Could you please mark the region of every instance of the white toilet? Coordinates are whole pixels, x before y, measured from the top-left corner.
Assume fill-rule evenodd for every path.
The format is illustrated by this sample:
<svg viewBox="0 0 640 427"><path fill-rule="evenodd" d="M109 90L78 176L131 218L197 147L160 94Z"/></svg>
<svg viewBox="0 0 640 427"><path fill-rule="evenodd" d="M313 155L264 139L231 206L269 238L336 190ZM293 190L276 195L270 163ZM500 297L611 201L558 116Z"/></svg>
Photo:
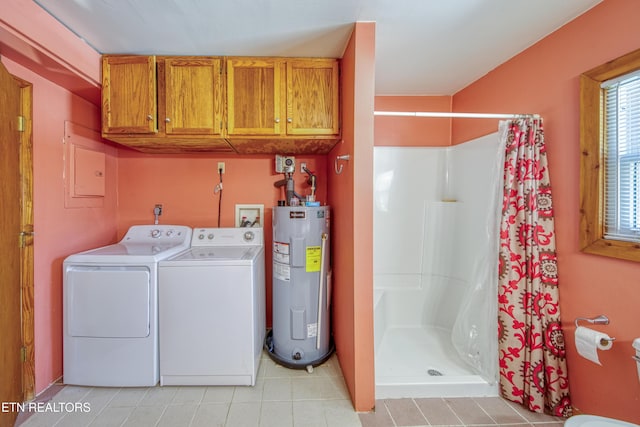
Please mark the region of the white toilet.
<svg viewBox="0 0 640 427"><path fill-rule="evenodd" d="M626 422L609 418L591 415L576 415L578 416L573 416L567 419L564 424L565 427L640 427L636 424ZM636 351L636 355L635 358L637 365L639 380L640 378L640 338L638 338L633 341L633 346Z"/></svg>
<svg viewBox="0 0 640 427"><path fill-rule="evenodd" d="M578 416L573 416L567 419L564 424L565 427L640 427L636 424L630 423L609 418L591 415L576 415Z"/></svg>

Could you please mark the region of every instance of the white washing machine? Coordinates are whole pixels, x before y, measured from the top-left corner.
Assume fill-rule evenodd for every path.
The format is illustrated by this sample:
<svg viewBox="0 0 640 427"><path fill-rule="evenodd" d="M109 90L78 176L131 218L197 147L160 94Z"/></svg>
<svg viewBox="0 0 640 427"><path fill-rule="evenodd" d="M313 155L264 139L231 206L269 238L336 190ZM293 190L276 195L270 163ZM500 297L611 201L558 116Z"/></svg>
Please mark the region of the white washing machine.
<svg viewBox="0 0 640 427"><path fill-rule="evenodd" d="M159 379L157 308L157 269L158 261L188 249L193 231L187 226L157 225L132 226L119 243L71 255L63 262L63 379L66 384L94 386L155 386Z"/></svg>
<svg viewBox="0 0 640 427"><path fill-rule="evenodd" d="M160 385L255 385L265 334L265 286L264 241L262 228L196 228L193 233L191 249L159 263L160 378Z"/></svg>

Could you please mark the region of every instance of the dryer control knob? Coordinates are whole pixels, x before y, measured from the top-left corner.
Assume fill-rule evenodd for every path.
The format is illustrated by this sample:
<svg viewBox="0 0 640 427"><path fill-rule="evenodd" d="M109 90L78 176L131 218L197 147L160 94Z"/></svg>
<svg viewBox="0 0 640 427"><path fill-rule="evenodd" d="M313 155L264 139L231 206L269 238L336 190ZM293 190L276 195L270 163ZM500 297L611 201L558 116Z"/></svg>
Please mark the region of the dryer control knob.
<svg viewBox="0 0 640 427"><path fill-rule="evenodd" d="M207 237L209 240L213 240L214 238L214 234L212 233L207 236Z"/></svg>
<svg viewBox="0 0 640 427"><path fill-rule="evenodd" d="M243 237L246 242L250 242L253 241L255 236L253 232L249 231L248 231L246 232L245 232Z"/></svg>
<svg viewBox="0 0 640 427"><path fill-rule="evenodd" d="M161 230L157 229L153 229L151 232L151 236L152 238L156 238L160 237L162 233Z"/></svg>
<svg viewBox="0 0 640 427"><path fill-rule="evenodd" d="M200 234L198 237L199 240L200 238L200 240L204 239L204 234Z"/></svg>

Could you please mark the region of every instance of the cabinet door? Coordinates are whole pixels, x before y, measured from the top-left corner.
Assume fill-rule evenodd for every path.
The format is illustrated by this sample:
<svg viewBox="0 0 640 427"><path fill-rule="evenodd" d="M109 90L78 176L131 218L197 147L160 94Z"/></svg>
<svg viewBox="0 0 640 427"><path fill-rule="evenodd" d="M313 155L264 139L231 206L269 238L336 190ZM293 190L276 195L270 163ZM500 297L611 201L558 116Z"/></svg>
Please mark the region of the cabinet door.
<svg viewBox="0 0 640 427"><path fill-rule="evenodd" d="M165 134L170 135L188 134L203 135L220 135L222 128L221 60L217 58L173 57L164 59L165 78L164 82L165 116L160 119L165 121Z"/></svg>
<svg viewBox="0 0 640 427"><path fill-rule="evenodd" d="M102 60L102 132L108 134L152 134L157 132L156 79L155 56L104 56Z"/></svg>
<svg viewBox="0 0 640 427"><path fill-rule="evenodd" d="M281 134L282 96L282 86L281 82L283 67L283 61L279 59L251 58L227 59L227 132L228 136L239 135L277 135Z"/></svg>
<svg viewBox="0 0 640 427"><path fill-rule="evenodd" d="M287 65L287 135L333 135L339 133L339 80L338 61L331 59L304 59L300 60L288 60Z"/></svg>

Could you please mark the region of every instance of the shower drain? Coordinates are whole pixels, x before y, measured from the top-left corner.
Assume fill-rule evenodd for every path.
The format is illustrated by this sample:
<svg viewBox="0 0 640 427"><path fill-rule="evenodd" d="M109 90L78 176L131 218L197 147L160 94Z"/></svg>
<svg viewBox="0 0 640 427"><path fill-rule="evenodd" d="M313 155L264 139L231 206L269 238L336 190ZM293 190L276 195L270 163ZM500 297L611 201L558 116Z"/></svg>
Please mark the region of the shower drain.
<svg viewBox="0 0 640 427"><path fill-rule="evenodd" d="M443 373L436 369L428 369L427 373L431 376L443 376Z"/></svg>

